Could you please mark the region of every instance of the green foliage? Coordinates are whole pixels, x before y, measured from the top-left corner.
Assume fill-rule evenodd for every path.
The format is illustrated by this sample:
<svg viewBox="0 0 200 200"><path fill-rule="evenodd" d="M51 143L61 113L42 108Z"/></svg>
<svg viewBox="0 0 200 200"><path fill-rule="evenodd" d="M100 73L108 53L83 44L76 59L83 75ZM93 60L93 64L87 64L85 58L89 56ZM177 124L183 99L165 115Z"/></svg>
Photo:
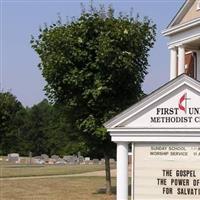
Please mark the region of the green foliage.
<svg viewBox="0 0 200 200"><path fill-rule="evenodd" d="M10 149L15 150L15 146L14 144L18 142L18 130L14 128L14 124L17 116L22 109L23 108L20 102L18 101L17 101L16 97L11 94L12 93L7 92L3 93L4 92L0 93L0 153L8 153Z"/></svg>
<svg viewBox="0 0 200 200"><path fill-rule="evenodd" d="M30 151L35 155L39 155L43 153L50 155L56 154L60 155L73 154L78 152L81 148L81 143L77 140L75 144L72 140L70 136L73 135L73 130L69 123L67 115L63 115L63 111L59 107L53 106L46 100L43 101L29 109L27 107L27 122L25 126L29 130L25 133L26 137L26 141L29 145L28 146Z"/></svg>
<svg viewBox="0 0 200 200"><path fill-rule="evenodd" d="M109 136L103 126L103 123L138 100L142 93L141 85L147 72L149 50L153 46L155 39L155 25L147 18L140 20L137 16L136 18L125 16L114 17L114 10L110 7L108 12L100 10L100 11L93 9L89 12L83 12L80 18L66 24L62 24L61 21L48 27L41 28L38 38L31 40L32 46L39 56L41 60L39 66L43 75L47 82L45 89L48 96L54 103L62 103L66 105L71 118L80 131L83 137L91 147L99 150L110 152L109 149L111 145Z"/></svg>
<svg viewBox="0 0 200 200"><path fill-rule="evenodd" d="M5 93L0 93L0 155L5 155L9 153L16 152L20 153L20 155L29 155L30 150L34 155L39 155L45 153L49 155L58 154L58 155L75 154L80 150L84 155L85 149L85 145L82 140L78 141L76 137L76 142L73 141L74 130L70 125L67 116L63 114L63 110L61 108L50 105L46 99L31 108L24 108L18 100L11 93L7 92Z"/></svg>

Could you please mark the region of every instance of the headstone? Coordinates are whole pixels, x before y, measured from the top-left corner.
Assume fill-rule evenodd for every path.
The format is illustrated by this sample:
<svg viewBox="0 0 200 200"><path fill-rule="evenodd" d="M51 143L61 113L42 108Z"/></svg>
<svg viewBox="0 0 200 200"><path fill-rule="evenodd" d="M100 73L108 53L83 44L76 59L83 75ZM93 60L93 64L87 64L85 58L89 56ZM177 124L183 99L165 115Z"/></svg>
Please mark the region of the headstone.
<svg viewBox="0 0 200 200"><path fill-rule="evenodd" d="M100 164L103 164L101 165L105 164L105 159L101 159L100 162Z"/></svg>
<svg viewBox="0 0 200 200"><path fill-rule="evenodd" d="M64 160L68 163L69 162L70 162L73 156L64 156L63 159Z"/></svg>
<svg viewBox="0 0 200 200"><path fill-rule="evenodd" d="M68 163L63 159L59 158L61 159L58 159L55 163L55 164L59 165L63 165Z"/></svg>
<svg viewBox="0 0 200 200"><path fill-rule="evenodd" d="M45 160L49 159L49 156L46 154L41 154L41 158Z"/></svg>
<svg viewBox="0 0 200 200"><path fill-rule="evenodd" d="M85 161L90 161L90 157L85 157Z"/></svg>
<svg viewBox="0 0 200 200"><path fill-rule="evenodd" d="M110 159L110 164L115 164L116 163L115 159L111 158Z"/></svg>
<svg viewBox="0 0 200 200"><path fill-rule="evenodd" d="M94 159L92 160L93 164L99 164L99 159Z"/></svg>
<svg viewBox="0 0 200 200"><path fill-rule="evenodd" d="M84 161L84 157L83 156L79 156L78 158L78 162L81 163L85 162Z"/></svg>
<svg viewBox="0 0 200 200"><path fill-rule="evenodd" d="M41 154L41 159L45 161L45 163L48 163L49 161L49 156L46 154Z"/></svg>
<svg viewBox="0 0 200 200"><path fill-rule="evenodd" d="M20 163L20 158L18 153L11 153L10 155L9 153L7 157L9 162L18 163Z"/></svg>
<svg viewBox="0 0 200 200"><path fill-rule="evenodd" d="M50 158L49 160L48 158L48 164L51 165L55 164L55 160Z"/></svg>
<svg viewBox="0 0 200 200"><path fill-rule="evenodd" d="M69 164L77 164L78 163L78 159L77 156L72 156L72 157Z"/></svg>
<svg viewBox="0 0 200 200"><path fill-rule="evenodd" d="M68 163L66 164L77 164L78 163L78 159L77 156L64 156L63 159L64 160Z"/></svg>
<svg viewBox="0 0 200 200"><path fill-rule="evenodd" d="M52 154L51 159L55 159L53 160L57 161L61 158L57 155L53 155Z"/></svg>
<svg viewBox="0 0 200 200"><path fill-rule="evenodd" d="M91 164L90 159L90 157L86 157L85 156L84 161L83 163L87 165L90 164Z"/></svg>
<svg viewBox="0 0 200 200"><path fill-rule="evenodd" d="M35 157L33 157L32 160L32 164L41 164L39 165L45 164L45 161L39 158Z"/></svg>
<svg viewBox="0 0 200 200"><path fill-rule="evenodd" d="M42 159L42 157L40 156L34 156L33 159L43 160Z"/></svg>

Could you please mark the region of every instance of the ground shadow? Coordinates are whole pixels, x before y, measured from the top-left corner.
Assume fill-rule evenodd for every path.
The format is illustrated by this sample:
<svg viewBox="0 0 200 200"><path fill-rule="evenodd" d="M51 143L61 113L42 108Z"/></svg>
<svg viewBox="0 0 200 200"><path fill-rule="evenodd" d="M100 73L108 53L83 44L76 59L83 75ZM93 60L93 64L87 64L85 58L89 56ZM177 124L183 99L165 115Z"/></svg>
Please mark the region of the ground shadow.
<svg viewBox="0 0 200 200"><path fill-rule="evenodd" d="M96 195L101 194L106 194L106 188L102 188L98 189L96 192L92 193L95 195L96 193ZM116 186L114 186L110 189L112 190L112 194L115 195L116 195ZM128 189L128 193L130 197L131 195L131 184L129 184Z"/></svg>

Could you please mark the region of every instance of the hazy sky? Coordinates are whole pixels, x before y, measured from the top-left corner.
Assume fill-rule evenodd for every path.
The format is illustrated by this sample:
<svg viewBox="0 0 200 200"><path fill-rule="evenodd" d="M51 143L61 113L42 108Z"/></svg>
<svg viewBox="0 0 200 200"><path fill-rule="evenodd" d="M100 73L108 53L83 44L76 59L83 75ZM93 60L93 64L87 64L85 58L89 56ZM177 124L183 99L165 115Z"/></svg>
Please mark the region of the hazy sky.
<svg viewBox="0 0 200 200"><path fill-rule="evenodd" d="M50 24L56 21L59 12L64 21L67 17L80 16L80 4L81 2L87 5L91 1L61 0L48 1L42 0L20 0L0 0L1 6L0 12L1 16L0 25L1 34L0 41L0 51L1 75L0 77L1 89L12 92L23 104L23 105L30 106L39 102L45 97L43 89L45 82L37 66L39 62L38 56L31 47L30 43L31 35L37 36L39 27L45 23ZM149 58L149 73L146 77L143 87L144 91L148 93L158 88L169 80L169 52L167 48L167 39L162 36L161 32L167 26L183 3L185 0L112 0L103 1L94 1L95 5L102 3L106 5L112 4L113 7L116 13L121 11L125 13L129 13L131 8L133 8L134 13L138 13L142 16L147 16L153 20L157 25L157 39L154 48L151 50Z"/></svg>

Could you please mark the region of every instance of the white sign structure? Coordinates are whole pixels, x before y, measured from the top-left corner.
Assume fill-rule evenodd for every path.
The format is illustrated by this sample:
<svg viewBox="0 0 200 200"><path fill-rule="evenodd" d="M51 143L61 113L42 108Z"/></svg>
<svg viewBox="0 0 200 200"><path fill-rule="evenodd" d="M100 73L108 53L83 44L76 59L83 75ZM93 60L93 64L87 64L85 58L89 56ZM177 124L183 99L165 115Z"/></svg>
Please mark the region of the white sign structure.
<svg viewBox="0 0 200 200"><path fill-rule="evenodd" d="M134 174L134 183L132 180L132 200L195 200L200 199L200 82L197 81L184 74L182 74L143 99L139 102L107 122L105 126L110 133L112 139L117 145L117 200L128 200L128 144L132 142L135 151L133 156L135 168L133 168Z"/></svg>
<svg viewBox="0 0 200 200"><path fill-rule="evenodd" d="M187 200L195 200L200 199L200 144L192 143L181 144L179 143L156 143L142 144L140 143L135 145L135 157L134 184L134 200L170 200L174 199Z"/></svg>
<svg viewBox="0 0 200 200"><path fill-rule="evenodd" d="M135 120L134 118L130 119L133 120L132 122L127 125L127 127L135 127L154 128L160 127L161 129L164 125L165 128L175 127L184 128L195 126L200 128L200 106L199 95L194 91L191 89L187 88L185 89L177 92L174 96L170 95L166 98L156 103L153 108L149 108L150 110L146 109L145 111L142 111L146 114L139 117L135 116Z"/></svg>

